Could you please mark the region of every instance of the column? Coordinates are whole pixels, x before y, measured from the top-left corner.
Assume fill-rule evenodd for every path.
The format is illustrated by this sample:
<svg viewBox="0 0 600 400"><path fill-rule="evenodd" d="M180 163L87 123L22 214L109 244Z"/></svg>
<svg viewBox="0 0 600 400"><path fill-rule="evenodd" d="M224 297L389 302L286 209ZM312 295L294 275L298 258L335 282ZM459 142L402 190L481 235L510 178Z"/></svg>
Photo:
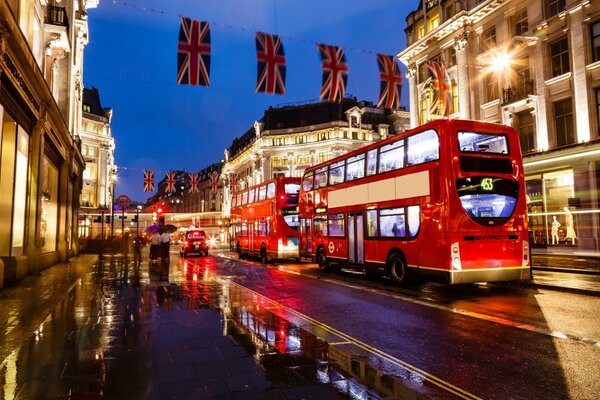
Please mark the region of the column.
<svg viewBox="0 0 600 400"><path fill-rule="evenodd" d="M288 159L289 171L289 177L294 177L295 175L295 171L294 154L293 152L289 152L287 155Z"/></svg>
<svg viewBox="0 0 600 400"><path fill-rule="evenodd" d="M590 44L587 40L583 40L586 36L584 29L585 24L583 20L583 7L578 7L574 10L569 11L570 15L570 23L569 46L572 56L573 66L572 71L573 75L575 110L575 120L576 142L588 142L590 139L590 126L589 119L590 111L588 99L590 98L589 90L590 88L587 82L587 74L585 57L586 51L586 46Z"/></svg>
<svg viewBox="0 0 600 400"><path fill-rule="evenodd" d="M547 150L549 147L547 106L546 101L546 89L544 73L544 56L542 46L539 40L538 42L531 50L532 67L534 72L534 78L536 94L535 110L536 118L536 150Z"/></svg>
<svg viewBox="0 0 600 400"><path fill-rule="evenodd" d="M457 74L459 113L459 117L462 119L471 119L472 117L470 106L470 98L471 86L469 68L468 39L467 34L464 34L457 38L453 46L456 52L457 62Z"/></svg>
<svg viewBox="0 0 600 400"><path fill-rule="evenodd" d="M407 73L407 77L409 81L409 89L410 111L410 123L411 127L415 127L419 125L419 99L417 83L416 74L417 76L417 69L416 65L408 66ZM312 152L313 158L313 166L314 164L314 152Z"/></svg>

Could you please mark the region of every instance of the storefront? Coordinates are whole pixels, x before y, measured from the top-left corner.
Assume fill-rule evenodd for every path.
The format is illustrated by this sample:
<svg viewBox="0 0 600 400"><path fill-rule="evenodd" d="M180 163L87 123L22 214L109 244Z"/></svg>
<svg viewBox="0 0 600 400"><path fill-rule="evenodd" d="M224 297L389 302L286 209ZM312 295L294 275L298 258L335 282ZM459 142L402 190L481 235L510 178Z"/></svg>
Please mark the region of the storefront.
<svg viewBox="0 0 600 400"><path fill-rule="evenodd" d="M525 157L526 195L529 218L529 228L533 234L532 247L560 247L567 250L598 250L598 239L600 235L598 200L598 181L600 177L600 144L591 143L572 149L553 151L551 155Z"/></svg>

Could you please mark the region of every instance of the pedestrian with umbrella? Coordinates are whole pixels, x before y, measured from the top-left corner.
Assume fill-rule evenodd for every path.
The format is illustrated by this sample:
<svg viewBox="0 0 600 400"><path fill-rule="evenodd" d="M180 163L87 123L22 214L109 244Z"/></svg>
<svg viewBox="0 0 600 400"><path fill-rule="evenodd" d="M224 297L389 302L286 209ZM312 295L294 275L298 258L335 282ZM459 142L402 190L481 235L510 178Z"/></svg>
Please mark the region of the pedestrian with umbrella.
<svg viewBox="0 0 600 400"><path fill-rule="evenodd" d="M162 261L163 263L168 261L170 256L169 254L170 250L170 246L171 236L168 229L164 228L163 228L160 235L161 245L160 243Z"/></svg>
<svg viewBox="0 0 600 400"><path fill-rule="evenodd" d="M158 255L161 243L161 237L159 232L160 228L158 225L155 224L147 228L146 232L151 234L150 243L150 258L151 262L155 262L158 257Z"/></svg>

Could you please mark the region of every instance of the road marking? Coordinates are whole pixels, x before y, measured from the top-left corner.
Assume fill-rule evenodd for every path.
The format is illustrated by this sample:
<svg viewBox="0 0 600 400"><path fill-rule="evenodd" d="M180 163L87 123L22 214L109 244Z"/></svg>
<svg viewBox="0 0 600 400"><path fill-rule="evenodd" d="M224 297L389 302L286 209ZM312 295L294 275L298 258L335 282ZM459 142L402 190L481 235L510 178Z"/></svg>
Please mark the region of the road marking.
<svg viewBox="0 0 600 400"><path fill-rule="evenodd" d="M298 311L286 306L232 280L227 280L229 284L237 287L282 309L313 324L330 333L338 336L344 339L350 344L352 344L385 360L408 371L414 376L419 376L422 380L430 382L441 389L453 394L462 399L472 399L481 400L481 398L444 380L421 369L397 358L353 337ZM222 277L213 277L216 282ZM345 344L345 342L340 343Z"/></svg>

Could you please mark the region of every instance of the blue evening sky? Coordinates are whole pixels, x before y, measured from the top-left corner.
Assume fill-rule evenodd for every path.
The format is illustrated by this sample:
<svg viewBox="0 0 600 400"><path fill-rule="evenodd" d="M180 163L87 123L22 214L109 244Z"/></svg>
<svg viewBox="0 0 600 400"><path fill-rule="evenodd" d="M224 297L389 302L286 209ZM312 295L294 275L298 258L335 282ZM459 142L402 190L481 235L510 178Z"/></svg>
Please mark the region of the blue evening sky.
<svg viewBox="0 0 600 400"><path fill-rule="evenodd" d="M86 86L99 88L102 105L113 109L112 132L116 142L115 160L118 165L116 195L125 194L135 200L144 201L154 193L143 192L143 169L155 170L155 182L160 181L168 170L198 171L223 158L225 149L263 116L263 111L272 106L318 99L321 85L321 63L315 42L339 46L344 49L349 67L346 94L376 103L379 95L379 77L375 53L395 55L405 47L406 15L418 7L419 0L127 0L101 0L98 8L89 10L89 43L85 49L84 80ZM210 87L176 85L177 44L181 16L210 22L212 47ZM282 36L287 64L286 95L255 94L256 69L255 30ZM408 105L407 84L405 80L401 104ZM403 75L406 68L400 64Z"/></svg>

